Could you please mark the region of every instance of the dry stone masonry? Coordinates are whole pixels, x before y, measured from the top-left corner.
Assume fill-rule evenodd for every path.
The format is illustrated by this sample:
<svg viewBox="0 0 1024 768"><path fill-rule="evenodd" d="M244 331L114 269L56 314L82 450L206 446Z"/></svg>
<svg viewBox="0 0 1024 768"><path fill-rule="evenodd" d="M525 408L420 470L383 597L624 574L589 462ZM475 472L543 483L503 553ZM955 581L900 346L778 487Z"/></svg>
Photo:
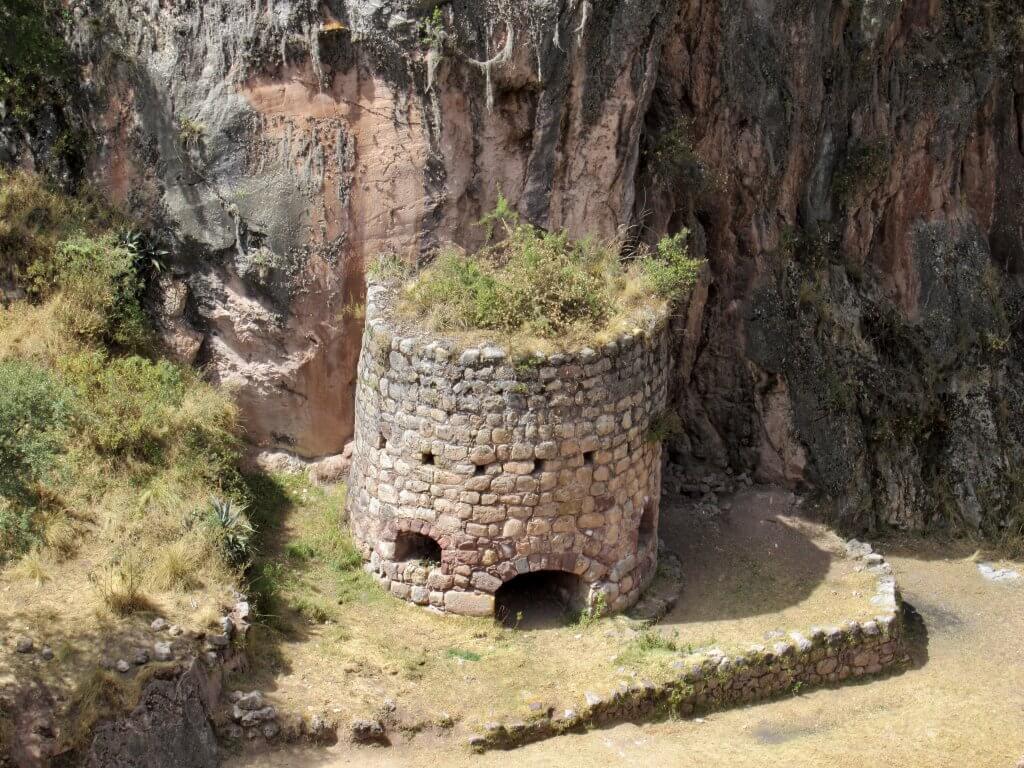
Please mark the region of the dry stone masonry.
<svg viewBox="0 0 1024 768"><path fill-rule="evenodd" d="M767 644L756 644L739 653L727 654L716 647L683 654L671 664L675 677L657 683L641 680L623 680L610 691L582 691L582 705L569 708L541 707L530 720L486 724L483 732L472 737L468 745L478 751L513 748L569 732L581 732L600 725L648 720L655 715L689 716L769 699L804 689L900 671L909 663L903 620L903 604L891 565L867 543L851 539L846 546L846 555L876 576L876 590L868 600L875 618L847 621L842 625L795 630Z"/></svg>
<svg viewBox="0 0 1024 768"><path fill-rule="evenodd" d="M456 614L492 616L498 589L521 575L542 572L572 605L618 611L635 604L656 567L661 448L650 432L665 407L669 350L665 317L596 347L516 361L496 345L468 348L453 341L403 327L393 312L395 293L388 287L370 286L357 386L356 423L348 508L352 530L371 569L395 596Z"/></svg>

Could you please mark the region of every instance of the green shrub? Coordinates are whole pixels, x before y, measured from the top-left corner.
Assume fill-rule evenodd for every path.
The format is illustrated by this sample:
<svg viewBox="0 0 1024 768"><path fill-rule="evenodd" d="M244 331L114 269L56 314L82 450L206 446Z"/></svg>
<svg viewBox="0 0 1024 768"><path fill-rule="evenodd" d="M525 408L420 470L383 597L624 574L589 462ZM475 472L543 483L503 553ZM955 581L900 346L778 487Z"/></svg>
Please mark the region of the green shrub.
<svg viewBox="0 0 1024 768"><path fill-rule="evenodd" d="M671 439L684 433L681 418L677 412L673 410L667 410L653 417L648 428L647 438L648 442L660 442Z"/></svg>
<svg viewBox="0 0 1024 768"><path fill-rule="evenodd" d="M5 360L0 362L0 562L14 554L25 550L33 538L35 511L36 484L45 479L54 466L57 454L61 451L70 409L69 398L60 383L46 371L28 362Z"/></svg>
<svg viewBox="0 0 1024 768"><path fill-rule="evenodd" d="M217 538L229 562L240 566L249 562L253 552L253 539L255 531L247 516L246 505L235 503L228 499L211 497L207 520L216 532Z"/></svg>
<svg viewBox="0 0 1024 768"><path fill-rule="evenodd" d="M24 498L30 485L41 479L53 464L55 454L61 450L62 437L70 411L68 396L61 384L47 371L27 362L12 360L0 361L0 494L13 498Z"/></svg>
<svg viewBox="0 0 1024 768"><path fill-rule="evenodd" d="M689 236L689 231L684 229L674 235L665 237L660 240L654 253L644 255L639 261L640 267L656 294L666 299L674 299L693 287L698 278L703 261L690 258L686 241Z"/></svg>
<svg viewBox="0 0 1024 768"><path fill-rule="evenodd" d="M435 330L445 332L488 331L546 339L587 338L614 326L631 327L667 303L671 304L694 285L703 262L689 257L686 241L689 234L687 229L661 240L653 251L641 245L629 260L620 259L624 243L617 239L601 241L590 237L572 241L565 232L547 232L520 222L518 216L502 196L496 209L479 222L487 228L489 242L497 231L502 238L471 256L453 247L442 248L431 264L404 285L399 311L425 321Z"/></svg>
<svg viewBox="0 0 1024 768"><path fill-rule="evenodd" d="M179 117L179 129L178 134L180 143L187 149L193 149L200 146L206 135L206 128L204 124L186 116Z"/></svg>
<svg viewBox="0 0 1024 768"><path fill-rule="evenodd" d="M164 448L175 421L175 413L181 405L185 394L181 369L164 359L154 362L138 356L110 358L101 351L95 350L79 354L65 362L65 373L83 405L79 416L83 435L102 454L125 458L133 458L159 465L164 459Z"/></svg>
<svg viewBox="0 0 1024 768"><path fill-rule="evenodd" d="M44 298L55 287L45 281L37 283L26 273L32 265L37 265L34 269L51 273L48 268L38 266L51 262L59 242L77 232L96 236L113 223L114 214L96 199L84 192L75 197L62 194L48 185L37 175L18 171L10 172L0 171L0 275L15 282L36 299Z"/></svg>
<svg viewBox="0 0 1024 768"><path fill-rule="evenodd" d="M409 276L411 269L409 265L393 253L381 253L369 263L366 269L367 278L372 282L381 283L405 279Z"/></svg>
<svg viewBox="0 0 1024 768"><path fill-rule="evenodd" d="M590 328L601 325L612 307L609 298L609 276L621 274L616 246L589 240L571 242L565 232L549 233L519 222L518 216L500 193L495 209L484 216L478 224L486 228L488 241L494 240L496 231L502 238L472 257L452 248L442 250L431 265L408 287L405 296L406 303L417 314L429 316L438 330L459 331L479 329L553 337L580 325Z"/></svg>
<svg viewBox="0 0 1024 768"><path fill-rule="evenodd" d="M609 276L622 274L615 248L590 240L571 242L564 233L547 233L527 225L509 226L507 239L472 258L451 248L442 251L435 260L406 291L405 300L414 313L428 317L436 329L444 331L493 330L511 333L521 332L548 338L556 337L575 327L598 328L608 318L611 308Z"/></svg>
<svg viewBox="0 0 1024 768"><path fill-rule="evenodd" d="M111 344L129 349L143 347L149 339L148 323L140 301L143 285L136 269L136 253L111 234L96 236L76 234L58 244L55 254L49 262L37 262L29 268L37 283L47 282L58 287L70 304L64 319L70 330L83 339Z"/></svg>

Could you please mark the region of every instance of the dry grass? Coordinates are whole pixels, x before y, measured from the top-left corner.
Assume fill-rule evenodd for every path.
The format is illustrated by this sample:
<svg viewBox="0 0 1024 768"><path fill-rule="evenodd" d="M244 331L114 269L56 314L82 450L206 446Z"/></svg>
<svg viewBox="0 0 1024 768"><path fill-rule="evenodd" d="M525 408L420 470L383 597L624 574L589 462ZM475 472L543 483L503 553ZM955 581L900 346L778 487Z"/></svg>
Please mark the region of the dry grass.
<svg viewBox="0 0 1024 768"><path fill-rule="evenodd" d="M138 675L129 678L101 669L94 669L76 684L66 708L67 721L71 724L68 733L61 735L67 744L79 744L89 737L95 724L102 720L125 714L136 705L146 684L152 677L156 667L151 666Z"/></svg>
<svg viewBox="0 0 1024 768"><path fill-rule="evenodd" d="M58 700L76 703L58 712L58 727L71 743L95 721L95 714L133 702L136 689L118 690L110 676L96 672L102 661L129 657L133 649L153 643L147 626L156 612L179 624L200 629L214 624L240 578L239 563L227 562L219 533L203 515L211 495L245 496L245 486L237 471L236 407L225 394L204 383L195 372L172 365L149 353L133 355L107 345L112 318L128 317L120 300L109 302L112 292L85 279L92 256L123 265L125 252L113 241L108 223L93 216L87 203L63 199L29 179L14 182L0 174L0 269L7 269L34 292L36 303L16 302L0 309L0 361L44 370L69 398L69 418L46 471L16 503L20 536L8 551L4 536L0 542L0 624L7 633L29 635L38 646L51 645L57 657L52 664L38 664L38 656L0 653L0 684L17 687L39 682ZM72 245L80 263L68 274L52 272ZM0 512L13 502L0 496Z"/></svg>
<svg viewBox="0 0 1024 768"><path fill-rule="evenodd" d="M55 716L64 746L72 746L77 738L86 735L97 714L135 703L139 686L135 673L131 681L102 672L101 663L131 657L136 648L151 647L155 638L148 625L157 614L172 622L199 630L213 626L230 599L229 584L212 583L195 592L161 591L147 586L143 609L119 616L105 601L89 579L89 563L103 562L109 555L108 543L97 533L81 539L79 552L72 559L47 561L49 579L41 586L16 574L16 563L0 573L0 625L9 636L26 635L34 639L36 646L50 645L56 655L54 661L43 664L35 654L17 654L10 648L0 648L0 685L34 682L45 686L59 703ZM105 688L104 679L111 683L111 677L122 684L121 690ZM114 572L112 579L117 583L122 577ZM145 675L153 663L139 671Z"/></svg>
<svg viewBox="0 0 1024 768"><path fill-rule="evenodd" d="M102 604L116 616L125 616L148 608L149 604L143 592L143 570L136 556L127 556L120 563L104 565L97 570L89 577L95 592Z"/></svg>
<svg viewBox="0 0 1024 768"><path fill-rule="evenodd" d="M34 582L37 587L43 586L50 578L50 569L45 557L38 547L34 547L20 559L12 570L15 575L24 579Z"/></svg>
<svg viewBox="0 0 1024 768"><path fill-rule="evenodd" d="M55 519L46 526L43 537L48 552L57 559L64 560L73 556L78 548L80 534L71 523L64 519Z"/></svg>
<svg viewBox="0 0 1024 768"><path fill-rule="evenodd" d="M170 543L156 553L156 559L148 573L148 580L156 590L188 592L196 588L200 583L197 577L197 572L200 562L200 553L196 548L196 543L188 539L180 539Z"/></svg>
<svg viewBox="0 0 1024 768"><path fill-rule="evenodd" d="M340 526L330 510L341 506L341 493L307 486L301 478L282 478L292 504L282 528L269 533L279 549L270 553L270 571L278 590L268 625L258 629L252 674L228 680L233 687L269 690L284 707L308 714L325 709L345 717L371 714L384 698L394 698L407 718L429 724L453 718L468 730L488 720L529 717L531 702L562 708L581 706L585 690L608 691L620 682L646 678L656 681L674 676L672 645L680 652L714 643L729 653L764 641L764 634L785 623L787 630L875 615L867 602L871 592L854 597L852 592L873 586L873 577L847 570L825 546L838 547L839 540L819 526L752 524L755 530L766 530L766 546L778 540L777 529L785 535L779 555L767 546L752 548L729 588L721 620L691 612L686 620L677 615L666 629L639 634L622 616L522 632L502 627L489 620L439 615L388 596L359 570L338 571L311 544ZM682 522L678 537L685 539L686 510L666 507L662 517ZM716 576L704 600L712 613L722 598ZM821 558L813 571L805 573L798 560L813 551ZM769 506L766 497L751 498L753 507ZM801 543L798 547L785 545L789 537ZM736 548L750 544L741 536Z"/></svg>

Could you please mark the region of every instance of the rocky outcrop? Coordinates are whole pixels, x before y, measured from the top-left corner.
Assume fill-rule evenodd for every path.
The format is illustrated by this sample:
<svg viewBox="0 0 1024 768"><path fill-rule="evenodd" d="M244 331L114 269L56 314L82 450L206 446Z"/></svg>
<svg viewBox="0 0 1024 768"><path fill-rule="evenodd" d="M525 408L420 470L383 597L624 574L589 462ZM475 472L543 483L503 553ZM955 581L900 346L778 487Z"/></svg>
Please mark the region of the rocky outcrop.
<svg viewBox="0 0 1024 768"><path fill-rule="evenodd" d="M1024 268L1023 11L1013 0L867 0L808 3L804 0L457 0L435 4L402 0L279 0L257 4L226 0L195 4L75 1L71 40L85 68L97 147L90 173L109 195L169 237L174 250L168 345L236 389L251 440L260 448L310 459L339 454L349 437L367 264L382 253L414 261L445 239L473 248L483 237L475 223L502 191L531 222L581 235L627 231L648 241L687 226L692 251L709 259L709 275L679 319L674 396L684 428L668 452L692 473L746 472L761 480L823 490L852 528L966 526L995 534L1022 525L1021 273Z"/></svg>
<svg viewBox="0 0 1024 768"><path fill-rule="evenodd" d="M202 338L197 359L215 378L234 387L247 422L247 434L257 446L310 458L339 454L350 435L366 265L383 253L414 261L444 237L470 245L483 237L475 223L503 191L536 223L607 236L631 221L639 141L668 14L664 0L639 0L596 7L589 1L461 0L438 7L406 0L245 3L229 0L192 5L131 2L75 3L78 54L106 66L96 127L103 139L92 172L111 197L170 236L174 244L174 277L188 288L185 316ZM168 325L168 346L187 357L195 341L178 322Z"/></svg>
<svg viewBox="0 0 1024 768"><path fill-rule="evenodd" d="M835 501L839 519L862 529L886 525L917 529L953 524L995 532L1020 523L1021 461L1024 402L1020 385L1022 94L1022 11L1018 5L915 1L906 3L685 2L666 43L645 137L647 162L638 182L651 202L636 214L657 231L686 223L706 250L716 281L700 323L693 362L677 385L686 433L671 449L682 464L752 470L760 480L819 488ZM665 157L676 163L667 179Z"/></svg>
<svg viewBox="0 0 1024 768"><path fill-rule="evenodd" d="M165 675L150 682L143 691L139 704L126 717L104 723L97 728L85 764L91 768L105 768L124 765L128 755L133 765L145 768L214 768L219 765L217 744L209 717L219 694L219 685L213 685L199 662L193 661L187 669L179 674L171 668Z"/></svg>

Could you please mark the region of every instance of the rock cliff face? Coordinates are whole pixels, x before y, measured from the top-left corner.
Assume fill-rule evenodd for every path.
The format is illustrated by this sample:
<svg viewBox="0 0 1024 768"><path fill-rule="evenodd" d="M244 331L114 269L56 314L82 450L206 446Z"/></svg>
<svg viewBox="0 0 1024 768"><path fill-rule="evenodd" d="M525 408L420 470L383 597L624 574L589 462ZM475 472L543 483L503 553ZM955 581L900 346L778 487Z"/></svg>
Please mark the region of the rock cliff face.
<svg viewBox="0 0 1024 768"><path fill-rule="evenodd" d="M100 138L89 172L112 198L172 236L174 272L165 282L164 326L171 348L236 388L254 444L309 458L338 453L349 437L366 265L381 252L414 261L445 238L473 247L482 237L475 223L502 191L532 223L604 236L624 227L647 241L688 226L692 251L709 258L709 275L677 318L678 366L671 387L684 427L668 452L691 472L749 471L762 480L824 490L850 525L919 528L953 524L997 530L1021 522L1024 386L1021 382L1021 273L1024 268L1024 11L1015 0L455 0L280 0L162 3L76 1L69 31L85 68L92 131Z"/></svg>

